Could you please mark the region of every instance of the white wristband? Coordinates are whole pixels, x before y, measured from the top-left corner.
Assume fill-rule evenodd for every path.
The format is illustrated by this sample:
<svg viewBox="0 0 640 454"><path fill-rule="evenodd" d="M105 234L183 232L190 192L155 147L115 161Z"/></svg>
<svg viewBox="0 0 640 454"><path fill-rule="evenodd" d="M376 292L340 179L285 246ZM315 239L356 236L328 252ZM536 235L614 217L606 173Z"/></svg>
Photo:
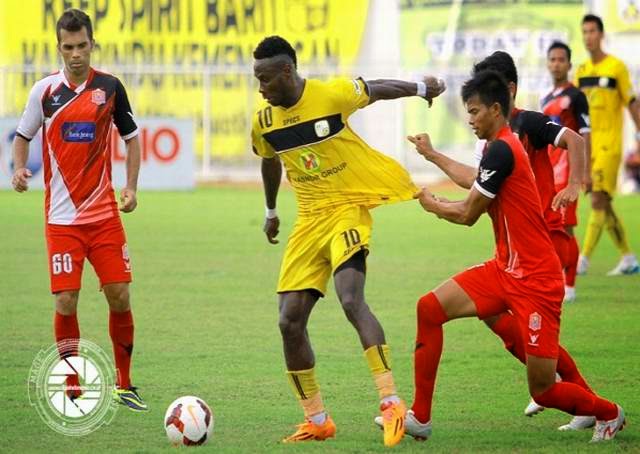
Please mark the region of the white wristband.
<svg viewBox="0 0 640 454"><path fill-rule="evenodd" d="M277 217L277 212L276 208L271 209L267 207L265 207L265 217L268 219L272 219Z"/></svg>
<svg viewBox="0 0 640 454"><path fill-rule="evenodd" d="M425 83L423 82L418 82L416 83L417 87L417 91L416 95L424 98L427 94L427 88Z"/></svg>

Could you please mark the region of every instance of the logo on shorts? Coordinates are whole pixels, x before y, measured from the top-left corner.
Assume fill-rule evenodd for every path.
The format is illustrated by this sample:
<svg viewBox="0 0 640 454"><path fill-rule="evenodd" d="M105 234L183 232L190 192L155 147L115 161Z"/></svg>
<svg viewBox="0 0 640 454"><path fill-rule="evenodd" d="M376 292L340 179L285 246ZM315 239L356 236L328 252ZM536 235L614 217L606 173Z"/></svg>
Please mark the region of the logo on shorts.
<svg viewBox="0 0 640 454"><path fill-rule="evenodd" d="M125 265L125 269L126 273L131 271L130 258L128 251L128 247L126 243L122 246L122 257L124 261Z"/></svg>
<svg viewBox="0 0 640 454"><path fill-rule="evenodd" d="M529 321L529 329L533 331L539 331L541 328L541 321L542 323L541 316L536 312L530 314Z"/></svg>
<svg viewBox="0 0 640 454"><path fill-rule="evenodd" d="M106 101L106 92L101 89L97 89L93 91L92 90L91 99L92 103L96 104L97 105L101 105L105 103Z"/></svg>
<svg viewBox="0 0 640 454"><path fill-rule="evenodd" d="M92 122L64 122L61 129L62 138L65 142L88 143L95 141L96 124Z"/></svg>
<svg viewBox="0 0 640 454"><path fill-rule="evenodd" d="M531 346L533 346L537 347L538 345L539 334L534 334L530 333L529 336L529 343L527 343Z"/></svg>
<svg viewBox="0 0 640 454"><path fill-rule="evenodd" d="M300 160L303 166L305 171L314 173L320 170L320 161L318 157L312 151L307 151L300 154Z"/></svg>
<svg viewBox="0 0 640 454"><path fill-rule="evenodd" d="M32 364L29 375L28 388L29 401L42 419L51 429L64 435L75 436L86 435L111 422L117 410L118 405L111 396L115 385L115 375L110 356L95 344L83 339L67 339L51 346L37 355ZM73 399L69 395L76 395Z"/></svg>

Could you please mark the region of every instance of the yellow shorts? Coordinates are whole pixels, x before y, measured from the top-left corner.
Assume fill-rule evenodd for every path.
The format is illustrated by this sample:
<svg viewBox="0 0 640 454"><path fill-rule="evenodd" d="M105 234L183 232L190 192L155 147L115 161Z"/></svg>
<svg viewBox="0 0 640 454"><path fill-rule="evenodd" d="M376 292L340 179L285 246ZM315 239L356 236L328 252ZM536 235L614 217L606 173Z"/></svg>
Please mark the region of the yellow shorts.
<svg viewBox="0 0 640 454"><path fill-rule="evenodd" d="M277 292L295 291L307 289L316 289L325 296L327 283L333 271L355 254L362 250L368 250L372 226L372 219L367 208L359 206L344 206L331 211L326 215L298 218L289 239L282 263Z"/></svg>
<svg viewBox="0 0 640 454"><path fill-rule="evenodd" d="M617 181L622 155L620 147L616 146L611 147L607 145L601 146L592 143L591 176L593 185L591 189L595 192L605 192L612 196L615 194L617 187Z"/></svg>

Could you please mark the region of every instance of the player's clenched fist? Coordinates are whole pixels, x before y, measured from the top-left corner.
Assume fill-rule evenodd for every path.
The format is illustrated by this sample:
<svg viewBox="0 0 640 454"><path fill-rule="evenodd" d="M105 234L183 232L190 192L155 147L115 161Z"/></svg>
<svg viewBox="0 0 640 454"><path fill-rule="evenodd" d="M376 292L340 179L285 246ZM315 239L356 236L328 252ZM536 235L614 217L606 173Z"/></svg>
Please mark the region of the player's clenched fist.
<svg viewBox="0 0 640 454"><path fill-rule="evenodd" d="M415 145L417 152L427 159L427 160L431 160L434 154L434 149L431 143L430 136L426 133L422 133L415 136L408 136L407 138L411 143Z"/></svg>
<svg viewBox="0 0 640 454"><path fill-rule="evenodd" d="M14 173L12 179L12 185L14 189L18 192L25 192L28 188L28 179L32 176L32 172L26 168L18 168Z"/></svg>
<svg viewBox="0 0 640 454"><path fill-rule="evenodd" d="M131 212L137 207L137 202L136 191L128 188L124 188L121 192L120 201L121 202L120 211L127 213Z"/></svg>
<svg viewBox="0 0 640 454"><path fill-rule="evenodd" d="M446 90L446 85L443 79L432 76L425 76L422 81L426 87L426 92L423 97L428 101L430 107L432 105L433 99L437 97L441 94Z"/></svg>
<svg viewBox="0 0 640 454"><path fill-rule="evenodd" d="M263 230L267 236L267 240L272 244L277 244L280 242L276 238L279 233L279 226L280 222L278 216L271 218L266 218Z"/></svg>

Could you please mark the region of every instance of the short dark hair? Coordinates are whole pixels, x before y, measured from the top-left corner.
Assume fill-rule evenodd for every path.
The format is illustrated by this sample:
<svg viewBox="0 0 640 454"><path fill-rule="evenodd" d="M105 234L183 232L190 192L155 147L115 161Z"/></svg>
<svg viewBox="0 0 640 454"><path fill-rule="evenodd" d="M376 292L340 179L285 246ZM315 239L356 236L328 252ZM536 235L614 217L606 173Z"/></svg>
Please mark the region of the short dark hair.
<svg viewBox="0 0 640 454"><path fill-rule="evenodd" d="M60 42L60 32L62 29L73 32L79 31L84 27L86 28L88 37L91 42L93 39L93 33L91 20L88 15L79 9L72 8L64 11L58 20L56 26L56 33L58 42Z"/></svg>
<svg viewBox="0 0 640 454"><path fill-rule="evenodd" d="M483 71L492 70L501 74L507 82L512 82L518 85L518 76L516 67L512 57L507 52L501 51L495 51L495 52L480 62L476 63L473 68L473 74Z"/></svg>
<svg viewBox="0 0 640 454"><path fill-rule="evenodd" d="M474 74L473 77L465 82L461 90L462 101L466 103L473 96L478 95L482 103L488 107L496 103L500 105L502 114L507 118L509 118L511 97L508 85L505 79L499 72L492 70L482 70Z"/></svg>
<svg viewBox="0 0 640 454"><path fill-rule="evenodd" d="M274 35L265 38L260 42L253 52L253 56L256 60L269 58L281 55L285 55L291 58L295 67L297 67L297 59L296 52L289 42L280 36Z"/></svg>
<svg viewBox="0 0 640 454"><path fill-rule="evenodd" d="M566 44L562 42L558 41L554 41L549 47L547 51L547 56L552 50L557 49L562 49L566 51L568 61L571 62L571 57L572 53L570 47Z"/></svg>
<svg viewBox="0 0 640 454"><path fill-rule="evenodd" d="M595 22L600 32L604 32L604 25L602 20L599 16L592 14L587 14L583 17L582 21L582 25L588 22Z"/></svg>

